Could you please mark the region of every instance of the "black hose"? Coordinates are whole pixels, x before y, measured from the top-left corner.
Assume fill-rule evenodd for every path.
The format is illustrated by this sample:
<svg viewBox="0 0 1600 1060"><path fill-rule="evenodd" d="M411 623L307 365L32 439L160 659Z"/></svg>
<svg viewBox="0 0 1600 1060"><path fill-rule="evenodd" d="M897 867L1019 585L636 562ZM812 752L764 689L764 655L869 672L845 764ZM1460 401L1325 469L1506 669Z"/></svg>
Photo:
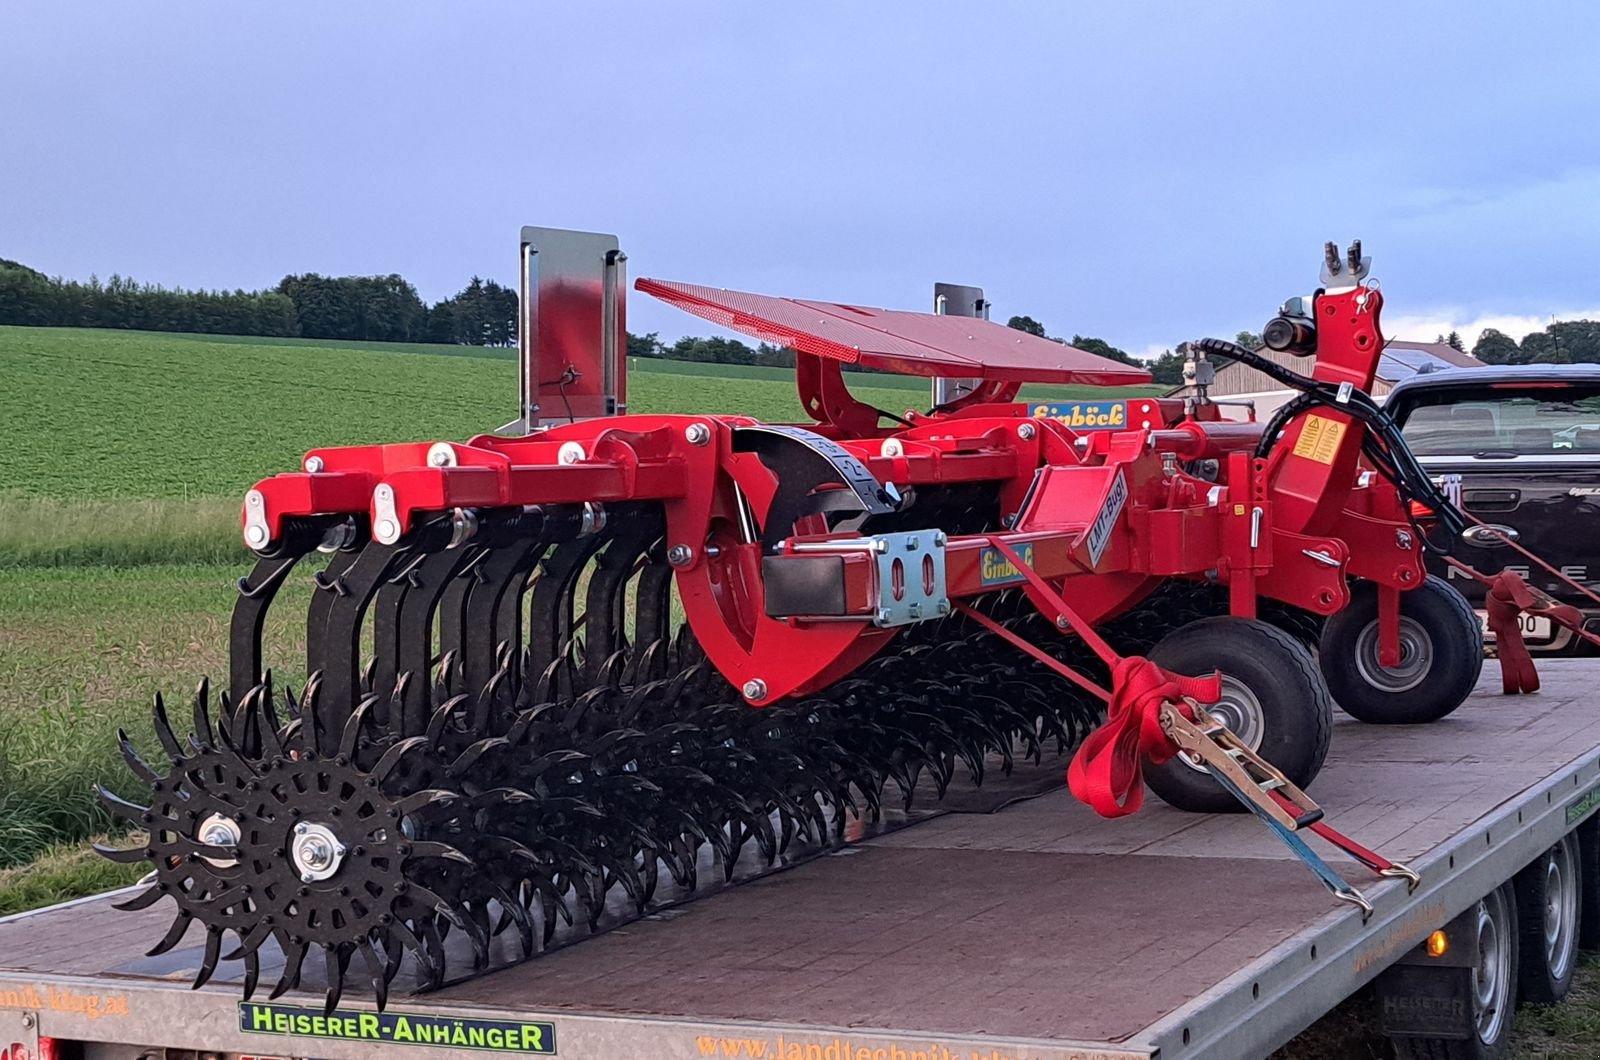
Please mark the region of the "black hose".
<svg viewBox="0 0 1600 1060"><path fill-rule="evenodd" d="M1469 522L1436 484L1411 451L1394 420L1364 391L1353 388L1341 396L1339 387L1304 376L1238 344L1220 339L1204 338L1192 344L1203 352L1252 367L1283 385L1301 392L1274 415L1255 452L1258 459L1266 456L1290 421L1314 406L1325 406L1359 419L1367 430L1362 449L1376 471L1395 486L1403 503L1417 501L1432 511L1452 536L1460 533ZM1425 546L1435 547L1419 533Z"/></svg>

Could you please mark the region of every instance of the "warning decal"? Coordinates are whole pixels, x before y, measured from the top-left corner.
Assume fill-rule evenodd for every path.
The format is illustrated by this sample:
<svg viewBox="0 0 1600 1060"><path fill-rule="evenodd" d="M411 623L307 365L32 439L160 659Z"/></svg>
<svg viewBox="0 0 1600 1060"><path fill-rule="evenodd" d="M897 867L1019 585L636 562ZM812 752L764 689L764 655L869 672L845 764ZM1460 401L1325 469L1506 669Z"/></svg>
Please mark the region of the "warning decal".
<svg viewBox="0 0 1600 1060"><path fill-rule="evenodd" d="M1312 414L1306 418L1302 431L1293 449L1293 455L1325 464L1332 464L1347 426L1345 423L1318 415Z"/></svg>

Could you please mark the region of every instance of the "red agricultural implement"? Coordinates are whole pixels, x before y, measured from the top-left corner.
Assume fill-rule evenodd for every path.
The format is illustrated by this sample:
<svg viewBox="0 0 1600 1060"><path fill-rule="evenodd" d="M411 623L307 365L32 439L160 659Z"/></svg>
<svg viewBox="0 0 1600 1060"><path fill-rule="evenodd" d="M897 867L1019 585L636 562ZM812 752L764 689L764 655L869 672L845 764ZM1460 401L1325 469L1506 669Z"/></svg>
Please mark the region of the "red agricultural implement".
<svg viewBox="0 0 1600 1060"><path fill-rule="evenodd" d="M1455 517L1366 392L1383 346L1380 296L1358 251L1328 252L1318 293L1287 303L1265 332L1273 349L1316 356L1308 377L1226 342L1195 343L1191 397L1017 400L1023 383L1113 386L1147 381L1144 371L987 322L972 289L948 288L935 315L761 296L645 279L636 287L714 322L793 350L805 426L772 426L742 415L646 415L626 412L623 257L609 236L525 229L521 417L507 432L468 439L312 450L300 470L262 480L245 496L243 537L258 558L233 613L228 691L195 696L192 737L182 742L158 700L155 731L171 764L151 767L123 740L126 758L152 791L148 808L105 795L113 810L150 834L145 847L107 855L152 863L154 882L128 905L174 898L180 912L156 952L172 949L196 920L206 933L201 983L213 973L229 935L253 990L264 947L284 954L278 992L299 984L306 956L320 950L332 1008L355 958L380 999L409 949L431 983L445 979L445 935L459 932L480 969L496 945L528 957L564 930L595 929L641 913L701 879L841 841L848 819L879 816L890 784L901 796L1074 747L1072 790L1106 816L1136 810L1144 783L1183 810L1253 809L1345 900L1365 902L1310 851L1299 833L1313 830L1384 876L1410 874L1334 832L1305 793L1328 752L1333 701L1364 721L1431 721L1462 702L1482 666L1479 627L1461 597L1423 572L1421 512L1448 523ZM1302 391L1271 423L1226 421L1205 394L1213 356L1245 360ZM270 606L298 564L312 569L305 660L278 660L277 672L308 675L299 692L275 690L262 637ZM850 395L846 366L934 377L937 405L925 412L886 413Z"/></svg>

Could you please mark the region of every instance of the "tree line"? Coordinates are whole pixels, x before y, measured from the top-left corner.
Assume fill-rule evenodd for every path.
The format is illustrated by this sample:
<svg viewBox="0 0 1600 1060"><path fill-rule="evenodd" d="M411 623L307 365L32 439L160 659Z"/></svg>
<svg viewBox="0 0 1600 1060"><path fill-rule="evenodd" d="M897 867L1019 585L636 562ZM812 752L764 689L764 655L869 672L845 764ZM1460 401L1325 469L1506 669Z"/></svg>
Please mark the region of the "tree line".
<svg viewBox="0 0 1600 1060"><path fill-rule="evenodd" d="M1480 335L1471 352L1477 358L1491 364L1560 363L1600 363L1600 322L1588 320L1554 321L1541 331L1528 334L1519 342L1497 329L1487 328Z"/></svg>
<svg viewBox="0 0 1600 1060"><path fill-rule="evenodd" d="M209 291L166 288L115 275L103 283L96 276L85 282L53 278L14 261L0 258L0 325L66 326L258 336L502 346L515 345L517 334L517 292L476 276L460 292L431 306L423 302L414 286L400 275L328 277L312 273L285 276L272 290Z"/></svg>

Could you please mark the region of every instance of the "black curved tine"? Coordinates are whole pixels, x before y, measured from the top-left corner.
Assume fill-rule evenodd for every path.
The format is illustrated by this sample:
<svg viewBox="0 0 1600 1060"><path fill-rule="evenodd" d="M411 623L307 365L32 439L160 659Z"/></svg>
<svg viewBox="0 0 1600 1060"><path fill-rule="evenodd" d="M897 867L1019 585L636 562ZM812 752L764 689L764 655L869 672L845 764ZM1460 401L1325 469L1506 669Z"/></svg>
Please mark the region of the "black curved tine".
<svg viewBox="0 0 1600 1060"><path fill-rule="evenodd" d="M220 954L222 928L208 925L202 962L190 990L197 990L210 980L216 969Z"/></svg>
<svg viewBox="0 0 1600 1060"><path fill-rule="evenodd" d="M159 956L173 949L183 938L191 925L195 922L195 918L188 912L180 909L165 935L156 945L146 952L145 956L150 957Z"/></svg>
<svg viewBox="0 0 1600 1060"><path fill-rule="evenodd" d="M174 764L183 760L185 753L171 726L162 694L158 692L154 695L153 718L153 728L159 742Z"/></svg>
<svg viewBox="0 0 1600 1060"><path fill-rule="evenodd" d="M661 535L660 518L641 514L627 520L612 534L610 542L598 556L588 583L585 606L585 646L583 677L587 687L594 687L602 668L614 653L625 648L628 585L651 546Z"/></svg>
<svg viewBox="0 0 1600 1060"><path fill-rule="evenodd" d="M389 658L400 673L410 672L415 677L400 696L399 724L392 726L400 736L419 734L426 728L431 697L432 631L434 615L445 589L472 556L468 550L458 548L426 553L409 575L410 588L400 599L393 615L394 629L386 630L388 611L382 608L385 596L380 592L379 609L375 617L376 655L382 670L383 660ZM391 641L383 639L386 632L392 636Z"/></svg>
<svg viewBox="0 0 1600 1060"><path fill-rule="evenodd" d="M635 672L635 680L641 682L659 679L666 676L667 660L664 646L670 642L671 600L673 570L665 559L666 543L664 538L654 544L647 553L648 563L638 577L635 616L635 644L644 646L650 654L640 659Z"/></svg>
<svg viewBox="0 0 1600 1060"><path fill-rule="evenodd" d="M580 575L596 552L608 539L608 530L560 544L540 563L540 575L533 588L528 627L529 673L545 672L553 663L565 660L575 627L574 594ZM574 694L571 676L556 690L562 695ZM565 667L555 672L561 676L567 671Z"/></svg>
<svg viewBox="0 0 1600 1060"><path fill-rule="evenodd" d="M269 994L269 1000L275 1000L299 985L304 961L310 946L304 939L291 940L289 947L285 949L285 963L279 979Z"/></svg>
<svg viewBox="0 0 1600 1060"><path fill-rule="evenodd" d="M409 546L386 546L373 542L363 548L339 575L330 579L319 579L319 592L313 601L314 605L327 602L325 608L313 607L313 616L326 613L321 629L308 629L307 673L321 672L323 676L322 702L325 710L324 719L329 729L340 729L361 697L361 635L364 618L373 599L390 573L409 553Z"/></svg>
<svg viewBox="0 0 1600 1060"><path fill-rule="evenodd" d="M244 954L244 972L242 984L242 996L245 1001L251 999L258 985L260 972L259 953L258 949L251 949Z"/></svg>
<svg viewBox="0 0 1600 1060"><path fill-rule="evenodd" d="M193 731L189 739L201 750L208 751L214 750L212 739L214 730L209 710L210 687L208 678L202 678L198 685L193 700L192 709Z"/></svg>
<svg viewBox="0 0 1600 1060"><path fill-rule="evenodd" d="M325 997L324 1016L331 1016L336 1009L342 995L344 975L348 968L350 956L350 950L345 944L337 947L324 946L325 966L328 985Z"/></svg>
<svg viewBox="0 0 1600 1060"><path fill-rule="evenodd" d="M523 644L523 621L522 594L530 572L549 546L543 539L528 539L490 550L476 571L477 579L463 605L460 621L467 632L461 646L462 688L468 690L481 689L501 667L499 653L503 644L519 645ZM512 672L512 691L520 684L520 674ZM441 603L441 623L449 613Z"/></svg>
<svg viewBox="0 0 1600 1060"><path fill-rule="evenodd" d="M267 611L294 565L305 555L305 551L294 551L268 558L259 558L248 576L240 578L237 584L239 594L230 619L229 652L229 687L235 699L242 697L247 690L261 681L263 673L262 638Z"/></svg>
<svg viewBox="0 0 1600 1060"><path fill-rule="evenodd" d="M384 966L380 963L369 939L363 938L358 942L358 951L362 957L363 963L374 991L376 1007L380 1012L386 1007L389 976L386 976Z"/></svg>
<svg viewBox="0 0 1600 1060"><path fill-rule="evenodd" d="M117 732L118 745L125 761L138 778L148 784L158 783L162 779L134 747L126 731L119 728Z"/></svg>

